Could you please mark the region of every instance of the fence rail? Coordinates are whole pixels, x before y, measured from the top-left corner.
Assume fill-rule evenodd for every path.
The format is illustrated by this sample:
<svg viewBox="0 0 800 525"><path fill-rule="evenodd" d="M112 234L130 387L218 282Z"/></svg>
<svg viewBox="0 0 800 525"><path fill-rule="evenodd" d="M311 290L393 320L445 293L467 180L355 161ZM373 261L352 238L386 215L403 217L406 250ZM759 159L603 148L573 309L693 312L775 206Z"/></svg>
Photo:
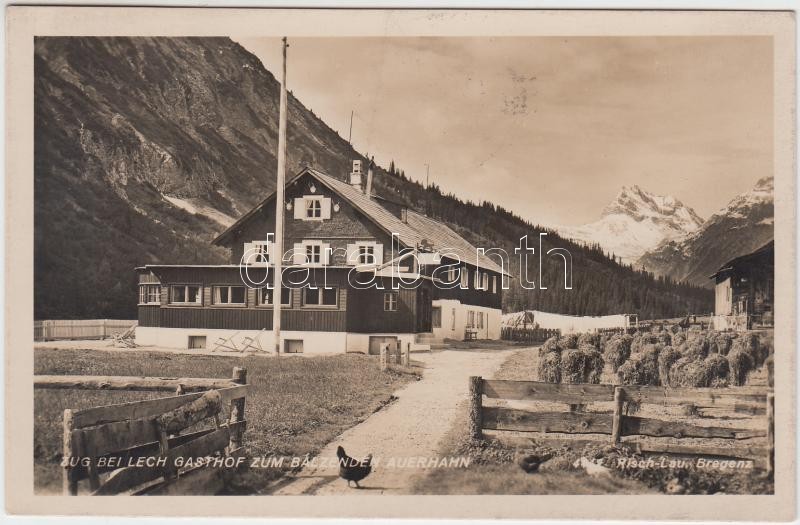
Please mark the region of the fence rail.
<svg viewBox="0 0 800 525"><path fill-rule="evenodd" d="M560 336L561 332L559 329L527 328L501 327L501 339L505 340L532 343L541 343L554 336Z"/></svg>
<svg viewBox="0 0 800 525"><path fill-rule="evenodd" d="M717 444L690 445L626 439L625 444L635 445L643 452L720 456L748 459L766 459L766 471L772 473L774 465L774 400L772 391L765 388L742 387L730 388L674 388L639 386L618 386L603 384L561 384L527 381L485 380L480 377L470 377L470 435L475 439L482 439L484 430L526 432L608 435L613 444L621 443L623 437L632 436L713 439L727 440L724 447ZM734 428L725 426L697 425L683 421L675 421L629 415L623 406L630 403L679 406L692 405L699 408L719 408L748 413L751 417L764 416L761 428ZM570 411L544 411L496 406L483 406L483 397L490 399L541 401L570 405ZM582 412L575 408L594 402L613 402L613 412ZM763 445L744 440L760 439Z"/></svg>
<svg viewBox="0 0 800 525"><path fill-rule="evenodd" d="M34 321L34 341L82 339L105 339L125 330L136 324L137 320L97 319L91 320L44 320Z"/></svg>
<svg viewBox="0 0 800 525"><path fill-rule="evenodd" d="M166 378L110 376L34 376L34 388L154 391L175 391L177 396L75 410L65 409L63 423L63 490L66 495L78 495L79 481L88 480L90 495L126 494L183 494L215 490L227 481L229 469L209 468L201 465L184 467L176 460L181 458L220 457L237 457L243 455L243 435L245 428L246 369L236 367L231 379L201 378ZM181 435L185 431L212 420L213 426ZM225 405L230 407L221 423ZM191 389L199 392L186 394Z"/></svg>

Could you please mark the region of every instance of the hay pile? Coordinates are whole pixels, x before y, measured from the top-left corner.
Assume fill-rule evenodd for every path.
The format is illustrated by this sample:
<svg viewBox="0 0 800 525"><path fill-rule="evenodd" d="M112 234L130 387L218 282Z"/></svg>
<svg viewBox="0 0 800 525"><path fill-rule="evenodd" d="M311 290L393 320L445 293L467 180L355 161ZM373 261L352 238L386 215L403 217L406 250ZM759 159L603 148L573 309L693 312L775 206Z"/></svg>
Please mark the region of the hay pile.
<svg viewBox="0 0 800 525"><path fill-rule="evenodd" d="M564 350L561 354L560 372L561 378L561 382L574 384L581 383L588 383L599 384L604 365L604 361L601 353L593 345L585 344L578 349L570 349Z"/></svg>
<svg viewBox="0 0 800 525"><path fill-rule="evenodd" d="M539 381L554 383L561 383L561 355L563 348L560 343L559 338L554 336L548 339L539 349L539 358L537 372Z"/></svg>
<svg viewBox="0 0 800 525"><path fill-rule="evenodd" d="M560 346L564 349L578 349L578 334L568 334L564 336L559 340Z"/></svg>
<svg viewBox="0 0 800 525"><path fill-rule="evenodd" d="M632 353L630 359L621 365L617 371L621 383L627 385L647 385L656 386L660 384L659 374L658 357L662 347L655 344L646 344L638 353Z"/></svg>
<svg viewBox="0 0 800 525"><path fill-rule="evenodd" d="M759 343L759 338L756 334L750 333L745 333L734 339L730 352L726 355L729 365L729 376L730 384L737 386L741 386L745 384L749 373L763 364L767 357L768 348Z"/></svg>
<svg viewBox="0 0 800 525"><path fill-rule="evenodd" d="M603 348L604 357L606 361L610 363L615 374L618 369L630 356L633 337L627 334L615 334L608 341Z"/></svg>
<svg viewBox="0 0 800 525"><path fill-rule="evenodd" d="M735 335L727 332L709 332L707 339L709 342L709 352L713 354L718 354L725 357L729 352L732 346L733 340L735 339Z"/></svg>
<svg viewBox="0 0 800 525"><path fill-rule="evenodd" d="M660 384L664 386L673 386L670 377L670 372L671 368L681 357L680 352L671 346L667 346L662 349L658 356L658 372Z"/></svg>
<svg viewBox="0 0 800 525"><path fill-rule="evenodd" d="M655 334L651 333L647 333L637 332L633 337L631 345L631 354L635 354L639 353L644 350L646 346L655 344L660 343L659 337Z"/></svg>
<svg viewBox="0 0 800 525"><path fill-rule="evenodd" d="M726 358L718 354L712 354L707 357L702 359L695 359L691 357L683 357L677 361L671 368L669 374L670 386L681 387L724 387L728 385L729 366Z"/></svg>

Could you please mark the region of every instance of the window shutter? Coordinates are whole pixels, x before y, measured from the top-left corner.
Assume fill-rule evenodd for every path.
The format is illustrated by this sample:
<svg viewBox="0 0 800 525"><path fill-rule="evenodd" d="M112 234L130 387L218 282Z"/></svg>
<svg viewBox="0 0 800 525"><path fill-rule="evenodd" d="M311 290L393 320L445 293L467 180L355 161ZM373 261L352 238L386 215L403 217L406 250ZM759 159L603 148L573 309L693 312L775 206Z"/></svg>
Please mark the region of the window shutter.
<svg viewBox="0 0 800 525"><path fill-rule="evenodd" d="M294 247L293 260L294 264L306 264L305 248L302 243L294 243Z"/></svg>
<svg viewBox="0 0 800 525"><path fill-rule="evenodd" d="M294 198L294 219L305 219L305 203L303 198Z"/></svg>
<svg viewBox="0 0 800 525"><path fill-rule="evenodd" d="M383 263L383 249L382 244L378 243L374 243L374 260L376 265L382 265Z"/></svg>
<svg viewBox="0 0 800 525"><path fill-rule="evenodd" d="M320 203L321 205L321 217L323 220L331 218L331 198L322 198Z"/></svg>
<svg viewBox="0 0 800 525"><path fill-rule="evenodd" d="M358 250L356 244L347 244L346 251L346 265L358 265L357 256Z"/></svg>
<svg viewBox="0 0 800 525"><path fill-rule="evenodd" d="M330 245L326 243L321 243L321 261L323 265L330 265Z"/></svg>

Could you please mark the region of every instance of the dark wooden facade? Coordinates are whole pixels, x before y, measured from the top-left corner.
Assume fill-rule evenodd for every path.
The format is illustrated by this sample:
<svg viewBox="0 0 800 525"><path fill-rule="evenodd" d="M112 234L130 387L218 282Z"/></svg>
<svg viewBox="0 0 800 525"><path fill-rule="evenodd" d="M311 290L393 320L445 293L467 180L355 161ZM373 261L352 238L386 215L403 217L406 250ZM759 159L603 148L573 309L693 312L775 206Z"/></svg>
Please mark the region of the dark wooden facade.
<svg viewBox="0 0 800 525"><path fill-rule="evenodd" d="M717 298L715 310L716 315L731 316L747 316L749 325L754 322L764 324L772 324L774 312L774 243L770 242L754 252L729 261L712 276L715 281Z"/></svg>
<svg viewBox="0 0 800 525"><path fill-rule="evenodd" d="M338 187L329 181L324 184L313 173L306 171L291 180L286 187L284 242L284 251L291 250L294 245L310 241L324 242L334 251L325 268L298 268L295 262L284 257L284 283L301 281L307 273L306 286L321 287L326 284L337 289L337 305L312 307L303 304L303 289L292 284L291 303L282 307L281 325L284 330L368 333L419 333L432 331L432 301L450 299L469 305L500 309L502 302L501 275L495 271L475 268L474 262L465 261L459 270L468 273L465 288L441 289L433 285L431 278L435 266L418 266L412 257L400 263L404 270L422 275L418 283L393 290L389 278L377 277L384 289L358 289L347 280L353 263L347 260L348 247L360 242L379 243L382 262L387 263L406 251L420 248L403 246L388 233L387 221L400 229L409 225L408 213L404 205L352 194L351 187ZM157 305L147 300L139 305L139 325L148 327L250 330L272 329L272 307L257 304L257 290L246 287L244 304L214 305L211 294L214 286L242 286L245 281L240 266L245 244L255 241L270 241L274 228L276 203L273 196L251 211L213 242L230 249L230 264L219 266L182 266L154 265L139 269L140 297L152 297L147 286L161 286ZM295 217L298 200L306 197L327 199L330 211L320 220ZM175 304L170 301L171 285L199 286L203 289L199 304ZM251 283L272 283L271 270L250 266L247 274ZM435 239L439 223L425 217L426 234ZM488 275L488 289L476 285L475 272ZM395 294L396 310L386 309L386 294ZM471 246L451 232L462 245ZM349 195L350 201L340 196L336 191Z"/></svg>
<svg viewBox="0 0 800 525"><path fill-rule="evenodd" d="M325 273L320 269L310 269L310 281L321 287L325 283L338 290L337 306L310 307L303 304L302 293L307 286L291 288L291 304L282 306L281 325L283 330L370 333L415 333L431 331L431 282L423 280L417 288L392 289L389 279L378 280L383 289L372 288L364 290L353 288L348 284L348 269L329 269ZM272 307L257 305L257 289L246 289L244 305L214 305L210 299L213 285L243 285L239 267L223 267L153 267L139 270L139 284L161 284L160 304L140 304L138 308L139 326L149 327L253 330L272 329ZM179 284L202 285L202 302L196 306L170 304L169 286ZM385 311L385 294L396 294L396 311ZM250 277L260 281L266 275L271 284L271 273L263 269L252 269Z"/></svg>

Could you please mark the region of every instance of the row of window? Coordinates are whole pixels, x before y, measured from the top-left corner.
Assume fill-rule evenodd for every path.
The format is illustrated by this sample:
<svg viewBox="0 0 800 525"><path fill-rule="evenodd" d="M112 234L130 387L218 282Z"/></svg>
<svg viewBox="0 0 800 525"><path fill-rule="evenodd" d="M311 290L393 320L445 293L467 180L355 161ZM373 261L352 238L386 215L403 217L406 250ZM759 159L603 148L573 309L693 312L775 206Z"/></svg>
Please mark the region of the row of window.
<svg viewBox="0 0 800 525"><path fill-rule="evenodd" d="M467 312L466 327L468 328L483 329L484 325L485 313L481 311L477 311L470 310ZM442 311L441 307L433 307L432 314L432 324L433 328L442 328ZM456 311L454 308L450 310L450 330L455 330L456 326Z"/></svg>
<svg viewBox="0 0 800 525"><path fill-rule="evenodd" d="M244 306L246 302L246 290L245 286L229 285L216 285L211 287L211 304L227 306ZM168 303L178 305L203 305L202 293L203 287L199 285L185 284L168 286ZM303 288L302 306L317 306L336 307L338 303L338 288ZM139 286L139 304L160 304L160 285L144 284ZM270 306L274 304L274 289L266 288L256 289L256 306ZM281 306L291 306L293 289L281 288Z"/></svg>
<svg viewBox="0 0 800 525"><path fill-rule="evenodd" d="M320 240L307 240L293 244L292 263L300 265L330 265L330 244ZM347 245L346 258L348 264L357 265L377 265L382 264L383 254L382 244L372 241L363 241ZM245 264L258 265L270 264L274 263L272 253L274 245L271 241L253 241L244 244L244 260Z"/></svg>
<svg viewBox="0 0 800 525"><path fill-rule="evenodd" d="M246 290L244 286L230 285L211 286L211 293L212 305L231 306L244 306L246 302ZM302 289L302 306L309 307L338 307L338 288L334 287L324 288L313 288L307 287ZM202 305L202 285L170 285L168 303L178 305ZM160 285L142 284L139 288L139 304L160 304ZM266 288L256 289L256 306L270 306L274 304L274 289ZM398 293L394 292L385 292L383 300L384 311L398 311ZM281 305L289 308L292 304L292 294L299 290L287 288L281 288Z"/></svg>

